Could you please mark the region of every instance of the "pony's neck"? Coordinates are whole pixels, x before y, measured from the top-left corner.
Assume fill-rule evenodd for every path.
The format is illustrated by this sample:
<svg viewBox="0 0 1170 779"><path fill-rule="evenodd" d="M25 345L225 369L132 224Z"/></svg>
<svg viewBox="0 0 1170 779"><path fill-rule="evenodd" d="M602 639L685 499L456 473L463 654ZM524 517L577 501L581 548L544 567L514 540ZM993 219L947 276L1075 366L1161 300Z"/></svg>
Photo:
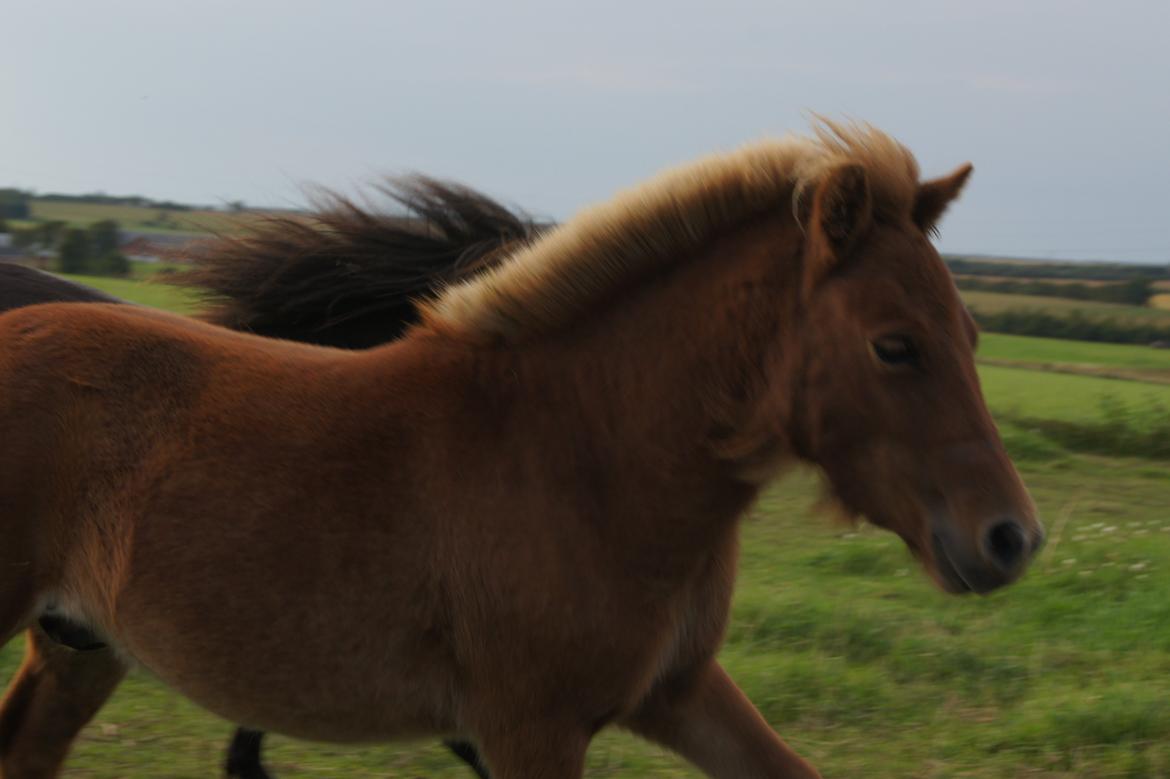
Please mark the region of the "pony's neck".
<svg viewBox="0 0 1170 779"><path fill-rule="evenodd" d="M566 446L606 499L595 520L635 554L652 555L657 565L683 564L725 531L751 503L769 468L789 456L783 407L775 399L787 397L776 360L777 344L795 315L800 237L791 219L773 217L727 232L656 280L630 290L605 310L563 332L520 348L523 373L532 378L531 388L545 396L531 406L549 408L550 423L543 433L556 436L557 452Z"/></svg>

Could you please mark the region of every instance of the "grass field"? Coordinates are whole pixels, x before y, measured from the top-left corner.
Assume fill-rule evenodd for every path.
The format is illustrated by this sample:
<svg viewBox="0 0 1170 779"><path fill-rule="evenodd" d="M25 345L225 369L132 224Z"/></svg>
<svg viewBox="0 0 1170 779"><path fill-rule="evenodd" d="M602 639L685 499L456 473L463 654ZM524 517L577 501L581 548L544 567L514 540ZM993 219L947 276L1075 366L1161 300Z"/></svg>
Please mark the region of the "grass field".
<svg viewBox="0 0 1170 779"><path fill-rule="evenodd" d="M123 279L94 276L60 274L65 278L93 287L123 299L141 304L187 314L194 313L198 306L196 296L182 289L151 278L149 271L140 278Z"/></svg>
<svg viewBox="0 0 1170 779"><path fill-rule="evenodd" d="M1006 336L996 332L979 332L979 359L1015 360L1025 363L1049 363L1061 365L1081 365L1087 367L1119 367L1139 371L1162 371L1170 373L1170 349L1152 349L1148 346L1137 346L1122 344L1102 344L1078 340L1066 340L1058 338L1037 338L1030 336Z"/></svg>
<svg viewBox="0 0 1170 779"><path fill-rule="evenodd" d="M1142 345L1125 345L989 333L981 333L979 348L979 360L986 364L1004 367L1032 368L1048 371L1170 384L1170 350L1153 348Z"/></svg>
<svg viewBox="0 0 1170 779"><path fill-rule="evenodd" d="M81 226L102 220L116 220L124 230L148 232L164 232L197 233L231 231L239 223L239 216L219 211L203 210L174 210L70 201L47 201L34 199L31 204L31 216L38 220L58 220Z"/></svg>
<svg viewBox="0 0 1170 779"><path fill-rule="evenodd" d="M1078 310L1089 318L1111 318L1119 321L1138 320L1148 324L1159 324L1170 325L1170 310L1139 306L1059 298L966 290L961 293L968 306L981 312L992 313L1008 310L1037 310L1059 315Z"/></svg>
<svg viewBox="0 0 1170 779"><path fill-rule="evenodd" d="M819 491L815 477L799 472L768 493L744 528L743 558L733 624L721 659L774 726L827 776L878 779L1137 777L1170 777L1170 466L1161 461L1066 453L1038 458L1021 449L1018 462L1049 529L1049 543L1023 583L986 598L954 598L933 590L895 537L873 529L844 527L808 513ZM188 704L139 671L84 734L69 765L69 776L103 779L148 776L187 778L217 776L230 726ZM1170 401L1170 386L984 365L981 370L989 403L999 414L1019 413L1073 420L1092 418L1102 393L1119 394L1137 404L1149 396ZM278 777L470 777L436 745L340 747L273 738L268 758ZM1030 362L1066 362L1162 370L1162 356L1117 347L984 335L981 354ZM605 732L591 749L588 776L697 776L675 758L620 733ZM21 649L12 645L0 652L0 668L12 671ZM114 294L142 294L148 285L128 287Z"/></svg>
<svg viewBox="0 0 1170 779"><path fill-rule="evenodd" d="M1124 381L1088 376L1069 375L1053 372L995 366L981 366L979 371L988 403L994 413L1073 421L1082 421L1096 416L1101 398L1107 396L1134 407L1141 407L1158 402L1170 408L1170 386L1136 381Z"/></svg>
<svg viewBox="0 0 1170 779"><path fill-rule="evenodd" d="M932 590L895 538L875 530L850 531L807 513L817 488L811 478L800 474L769 494L745 528L743 564L734 620L723 661L774 726L830 777L1082 777L1167 776L1170 768L1170 598L1170 519L1165 510L1170 491L1168 473L1138 461L1073 458L1054 465L1027 465L1024 473L1050 527L1051 542L1025 582L990 598L953 598ZM187 704L138 672L86 732L72 759L70 777L203 777L216 775L229 725ZM281 777L361 776L452 777L468 775L433 745L345 748L275 738L270 761ZM605 734L590 751L590 776L694 776L678 760L626 736ZM13 669L20 649L10 645L0 657L4 669Z"/></svg>
<svg viewBox="0 0 1170 779"><path fill-rule="evenodd" d="M1170 373L1170 349L1157 349L1139 345L1124 345L1011 335L984 332L980 334L978 355L981 359L1082 366L1086 368L1115 368Z"/></svg>

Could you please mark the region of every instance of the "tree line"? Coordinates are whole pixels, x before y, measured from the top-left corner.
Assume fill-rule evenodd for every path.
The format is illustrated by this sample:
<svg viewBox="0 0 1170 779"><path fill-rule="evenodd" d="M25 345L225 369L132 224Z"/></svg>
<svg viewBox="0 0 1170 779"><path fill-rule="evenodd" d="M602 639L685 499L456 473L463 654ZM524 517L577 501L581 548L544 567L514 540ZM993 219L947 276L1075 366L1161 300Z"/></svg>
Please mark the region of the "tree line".
<svg viewBox="0 0 1170 779"><path fill-rule="evenodd" d="M31 218L31 204L34 199L47 202L72 202L103 205L126 206L173 211L191 211L198 207L167 200L157 200L139 195L117 196L99 192L76 195L57 193L37 194L32 191L13 188L0 188L0 218L21 219Z"/></svg>
<svg viewBox="0 0 1170 779"><path fill-rule="evenodd" d="M1133 278L1125 281L1100 284L1088 284L1071 282L1065 283L1048 282L1031 279L1011 280L993 280L969 276L956 279L960 289L1011 294L1041 296L1080 300L1086 300L1144 306L1155 292L1152 278L1146 277Z"/></svg>
<svg viewBox="0 0 1170 779"><path fill-rule="evenodd" d="M1047 337L1074 340L1147 345L1156 343L1170 345L1170 326L1160 323L1149 323L1134 319L1121 320L1110 317L1091 317L1075 310L1063 315L1056 315L1042 310L1012 309L994 312L984 312L973 306L970 312L981 328L987 331L1008 334Z"/></svg>
<svg viewBox="0 0 1170 779"><path fill-rule="evenodd" d="M955 276L988 276L1039 279L1067 279L1093 281L1125 281L1139 279L1157 280L1170 278L1170 265L1149 265L1103 262L1002 261L951 256L943 258Z"/></svg>
<svg viewBox="0 0 1170 779"><path fill-rule="evenodd" d="M14 188L0 188L0 220L9 219L26 219L30 217L30 198L29 193Z"/></svg>
<svg viewBox="0 0 1170 779"><path fill-rule="evenodd" d="M111 220L101 220L83 228L69 226L65 221L48 221L12 231L14 246L34 250L49 250L56 254L56 269L63 273L112 276L128 276L131 268L128 258L119 251L120 228L118 222Z"/></svg>

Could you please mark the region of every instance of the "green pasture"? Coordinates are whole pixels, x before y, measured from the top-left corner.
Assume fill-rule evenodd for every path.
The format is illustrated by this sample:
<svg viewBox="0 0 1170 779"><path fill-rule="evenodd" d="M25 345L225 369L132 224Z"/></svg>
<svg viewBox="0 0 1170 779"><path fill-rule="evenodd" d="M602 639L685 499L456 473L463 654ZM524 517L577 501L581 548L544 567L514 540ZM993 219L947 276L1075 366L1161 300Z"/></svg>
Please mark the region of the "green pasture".
<svg viewBox="0 0 1170 779"><path fill-rule="evenodd" d="M732 627L721 659L774 727L820 767L826 777L1154 777L1170 775L1170 522L1170 474L1140 461L1073 457L1054 464L1024 464L1024 474L1050 529L1050 542L1025 581L987 598L947 596L930 586L897 539L879 530L840 526L809 512L817 494L816 479L799 473L766 496L744 528L742 568ZM114 779L129 776L207 777L217 775L230 724L204 713L138 671L85 732L70 763L70 776ZM340 747L273 738L269 761L280 777L470 777L435 744ZM686 765L662 751L617 732L601 735L590 752L590 776L696 776ZM0 666L14 670L21 649L15 644L0 652Z"/></svg>
<svg viewBox="0 0 1170 779"><path fill-rule="evenodd" d="M962 298L970 308L987 313L995 313L1008 310L1029 310L1042 311L1057 316L1079 311L1087 317L1097 319L1109 318L1118 321L1140 321L1145 324L1161 324L1170 325L1170 310L1148 307L1051 297L966 290L961 292Z"/></svg>
<svg viewBox="0 0 1170 779"><path fill-rule="evenodd" d="M1009 450L1022 457L1060 457L1063 449L1100 454L1147 456L1163 462L1170 469L1170 379L1170 351L1147 347L982 333L978 352L979 372L987 401L1001 428Z"/></svg>
<svg viewBox="0 0 1170 779"><path fill-rule="evenodd" d="M744 526L742 564L732 623L722 660L771 724L830 778L901 779L1051 779L1170 776L1170 463L1164 460L1067 452L1018 421L1032 417L1079 425L1100 419L1103 396L1142 408L1152 402L1170 404L1170 386L983 364L980 369L986 394L1048 527L1050 541L1023 582L988 597L952 597L935 590L896 538L877 529L839 525L811 511L820 491L816 476L799 471L768 492ZM185 702L141 671L134 674L82 736L66 775L94 779L159 776L193 779L218 775L231 726ZM435 743L341 747L276 738L272 738L268 762L278 777L471 777ZM1153 350L983 334L981 358L1162 371L1170 356ZM606 730L590 751L589 777L697 777L678 759L624 734ZM139 302L191 310L190 297L154 283L82 280ZM20 660L16 641L0 653L0 668L10 672Z"/></svg>
<svg viewBox="0 0 1170 779"><path fill-rule="evenodd" d="M219 211L201 210L178 210L73 201L47 201L34 199L31 203L31 215L35 220L50 221L59 220L78 226L86 226L94 222L104 220L116 220L124 230L147 232L164 232L197 233L230 231L238 228L239 216Z"/></svg>
<svg viewBox="0 0 1170 779"><path fill-rule="evenodd" d="M980 334L978 353L979 359L1035 365L1044 365L1081 369L1087 372L1105 372L1112 370L1132 371L1170 378L1170 349L1157 349L1142 345L1128 345L1011 335L984 332Z"/></svg>
<svg viewBox="0 0 1170 779"><path fill-rule="evenodd" d="M1108 379L1089 376L1069 375L1053 372L993 366L981 366L979 371L988 403L994 413L1073 421L1082 421L1097 417L1102 398L1114 398L1126 406L1143 407L1159 403L1170 408L1170 385Z"/></svg>
<svg viewBox="0 0 1170 779"><path fill-rule="evenodd" d="M198 307L197 297L187 290L164 283L155 272L136 270L137 278L126 279L94 276L59 274L63 277L100 290L122 299L140 304L186 314L194 313Z"/></svg>

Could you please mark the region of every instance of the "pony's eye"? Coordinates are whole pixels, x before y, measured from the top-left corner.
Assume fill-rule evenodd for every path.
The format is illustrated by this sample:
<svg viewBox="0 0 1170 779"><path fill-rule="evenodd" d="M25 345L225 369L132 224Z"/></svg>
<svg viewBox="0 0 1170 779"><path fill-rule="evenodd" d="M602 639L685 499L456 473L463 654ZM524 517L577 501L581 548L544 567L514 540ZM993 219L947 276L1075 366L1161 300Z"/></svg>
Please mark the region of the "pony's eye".
<svg viewBox="0 0 1170 779"><path fill-rule="evenodd" d="M910 337L903 335L890 335L879 337L870 343L877 358L883 363L890 366L908 366L913 367L919 365L919 352L914 342Z"/></svg>

